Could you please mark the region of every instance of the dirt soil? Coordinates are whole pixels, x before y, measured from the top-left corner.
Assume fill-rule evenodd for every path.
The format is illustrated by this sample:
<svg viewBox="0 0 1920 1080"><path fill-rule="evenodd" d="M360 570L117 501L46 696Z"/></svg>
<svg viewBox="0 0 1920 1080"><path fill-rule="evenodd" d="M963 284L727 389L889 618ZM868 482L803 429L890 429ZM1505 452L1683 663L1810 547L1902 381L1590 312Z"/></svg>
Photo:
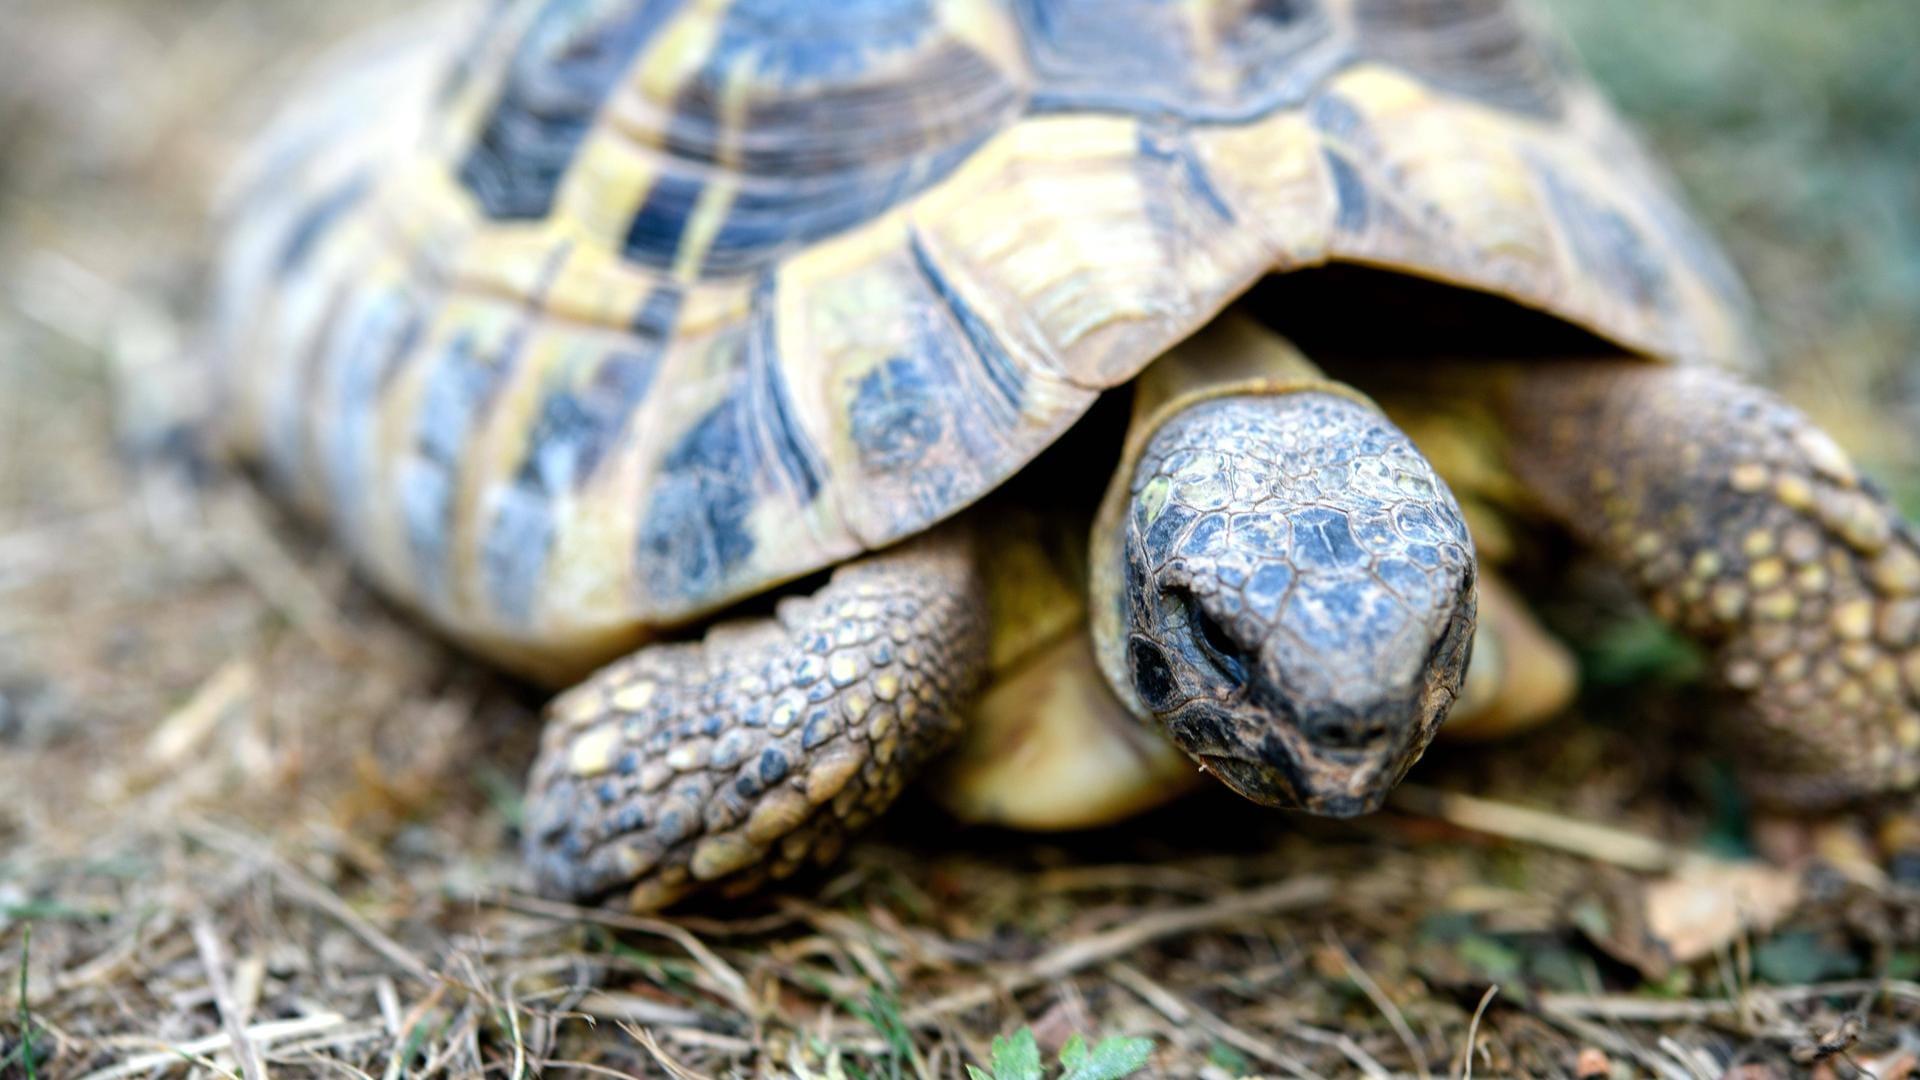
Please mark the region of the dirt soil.
<svg viewBox="0 0 1920 1080"><path fill-rule="evenodd" d="M1029 1026L1049 1052L1077 1033L1150 1037L1150 1076L1920 1076L1920 804L1911 798L1814 823L1755 818L1694 721L1708 704L1685 649L1630 615L1585 628L1590 693L1549 731L1495 746L1436 750L1387 812L1351 824L1308 823L1207 794L1123 828L1042 839L958 828L912 798L830 872L750 902L661 920L574 909L531 897L516 859L520 785L535 744L540 696L433 640L363 587L334 553L231 477L188 486L168 471L130 467L115 442L119 377L190 350L210 232L205 209L228 161L315 47L388 6L369 0L10 0L0 11L0 974L0 1077L312 1076L965 1077L995 1037ZM1781 388L1820 418L1914 512L1920 392L1920 22L1909 0L1700 0L1632 5L1552 2L1599 75L1643 124L1753 283Z"/></svg>

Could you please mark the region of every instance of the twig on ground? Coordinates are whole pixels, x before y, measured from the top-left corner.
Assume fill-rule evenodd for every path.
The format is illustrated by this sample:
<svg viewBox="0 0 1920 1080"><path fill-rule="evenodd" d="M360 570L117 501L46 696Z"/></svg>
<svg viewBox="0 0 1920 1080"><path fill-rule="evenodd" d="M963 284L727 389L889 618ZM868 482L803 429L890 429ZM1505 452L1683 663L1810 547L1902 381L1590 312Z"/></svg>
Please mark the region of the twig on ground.
<svg viewBox="0 0 1920 1080"><path fill-rule="evenodd" d="M1326 932L1326 940L1340 958L1344 970L1388 1021L1390 1025L1405 1047L1420 1080L1431 1080L1426 1064L1426 1055L1415 1034L1399 1008L1367 972L1357 962L1330 928Z"/></svg>
<svg viewBox="0 0 1920 1080"><path fill-rule="evenodd" d="M1436 818L1460 828L1553 849L1642 872L1661 873L1674 869L1687 855L1684 851L1641 835L1540 810L1413 784L1403 784L1394 792L1389 804L1402 812Z"/></svg>
<svg viewBox="0 0 1920 1080"><path fill-rule="evenodd" d="M1664 999L1631 994L1599 995L1552 993L1539 996L1535 1007L1541 1012L1573 1017L1601 1019L1619 1022L1660 1023L1689 1020L1742 1019L1742 1003L1728 999ZM1751 987L1744 993L1754 1005L1772 1008L1818 998L1880 993L1896 1000L1920 1003L1920 983L1897 980L1850 980L1830 983L1780 987Z"/></svg>
<svg viewBox="0 0 1920 1080"><path fill-rule="evenodd" d="M1102 969L1106 974L1141 998L1146 1003L1175 1024L1182 1025L1189 1023L1198 1007L1177 996L1137 968L1122 961L1115 961Z"/></svg>
<svg viewBox="0 0 1920 1080"><path fill-rule="evenodd" d="M611 1077L617 1080L643 1080L633 1074L618 1070L605 1066L586 1062L565 1060L551 1060L543 1063L542 1068L543 1073L555 1071L574 1071L593 1075Z"/></svg>
<svg viewBox="0 0 1920 1080"><path fill-rule="evenodd" d="M1912 1003L1920 1003L1920 982L1892 979L1879 980L1849 980L1826 983L1769 988L1758 993L1782 1002L1799 1002L1822 997L1861 994L1875 994Z"/></svg>
<svg viewBox="0 0 1920 1080"><path fill-rule="evenodd" d="M439 978L427 964L354 910L328 888L288 863L277 854L254 841L204 820L196 820L185 826L188 835L231 856L252 861L270 870L290 896L339 922L387 960L430 987L438 984Z"/></svg>
<svg viewBox="0 0 1920 1080"><path fill-rule="evenodd" d="M614 991L595 990L587 993L574 1008L579 1012L598 1019L633 1022L650 1026L669 1025L681 1025L699 1027L710 1022L707 1016L695 1010L674 1006L648 998Z"/></svg>
<svg viewBox="0 0 1920 1080"><path fill-rule="evenodd" d="M259 686L259 673L254 664L244 657L228 661L202 682L185 703L158 723L148 739L148 757L155 775L170 772L198 751L226 717L256 694Z"/></svg>
<svg viewBox="0 0 1920 1080"><path fill-rule="evenodd" d="M239 1011L226 970L226 961L221 943L208 915L203 910L192 919L192 933L223 1027L230 1039L234 1056L246 1080L265 1080L266 1075L257 1049L247 1035L244 1026L245 1017Z"/></svg>
<svg viewBox="0 0 1920 1080"><path fill-rule="evenodd" d="M1500 986L1496 984L1489 986L1482 996L1471 1018L1462 1054L1462 1066L1453 1071L1464 1080L1472 1080L1473 1070L1473 1057L1480 1023L1488 1007L1498 992Z"/></svg>
<svg viewBox="0 0 1920 1080"><path fill-rule="evenodd" d="M1289 1035L1302 1041L1333 1048L1349 1061L1362 1074L1373 1080L1394 1080L1394 1075L1346 1032L1330 1031L1295 1021L1280 1021Z"/></svg>
<svg viewBox="0 0 1920 1080"><path fill-rule="evenodd" d="M339 1049L364 1042L374 1042L387 1037L379 1024L359 1024L305 1039L293 1039L276 1045L262 1055L265 1060L276 1064L285 1063L291 1064L303 1061L346 1072L360 1080L374 1080L370 1075L341 1061L337 1057L320 1057L317 1052L323 1048Z"/></svg>
<svg viewBox="0 0 1920 1080"><path fill-rule="evenodd" d="M443 982L432 986L426 996L413 1007L401 1020L392 1033L395 1044L389 1058L383 1080L397 1080L404 1075L408 1058L415 1044L416 1034L428 1015L437 1008L447 993L447 985Z"/></svg>
<svg viewBox="0 0 1920 1080"><path fill-rule="evenodd" d="M666 920L583 907L511 893L502 893L477 898L478 902L544 919L574 922L585 922L613 929L647 934L668 939L678 945L719 984L730 1004L749 1016L756 1015L746 981L735 969L686 929Z"/></svg>
<svg viewBox="0 0 1920 1080"><path fill-rule="evenodd" d="M1198 896L1217 891L1221 882L1184 868L1158 865L1102 865L1058 868L1042 871L1032 883L1037 892L1071 892L1085 890L1147 889Z"/></svg>
<svg viewBox="0 0 1920 1080"><path fill-rule="evenodd" d="M514 1080L527 1076L527 1054L520 1021L520 1006L511 998L511 986L506 991L507 996L503 1003L506 1016L513 1053L512 1065L508 1075ZM478 976L469 963L468 968L470 977L478 983Z"/></svg>
<svg viewBox="0 0 1920 1080"><path fill-rule="evenodd" d="M1657 1046L1696 1080L1720 1080L1724 1072L1717 1062L1701 1048L1684 1045L1668 1035L1662 1034L1657 1041Z"/></svg>
<svg viewBox="0 0 1920 1080"><path fill-rule="evenodd" d="M660 1065L679 1080L715 1080L711 1077L691 1070L681 1065L662 1048L651 1031L626 1022L620 1022L619 1027L638 1042L654 1059Z"/></svg>
<svg viewBox="0 0 1920 1080"><path fill-rule="evenodd" d="M1128 989L1175 1024L1183 1027L1198 1025L1223 1042L1248 1055L1281 1069L1298 1080L1323 1080L1320 1076L1297 1058L1268 1041L1238 1028L1198 1005L1177 996L1136 968L1123 962L1115 962L1102 969L1116 982Z"/></svg>
<svg viewBox="0 0 1920 1080"><path fill-rule="evenodd" d="M120 1080L174 1065L183 1057L199 1058L233 1048L232 1035L222 1032L185 1043L170 1045L153 1040L138 1040L146 1044L164 1047L88 1074L81 1080ZM246 1036L256 1047L268 1047L280 1042L349 1026L350 1021L346 1017L330 1012L288 1020L263 1022L243 1029Z"/></svg>
<svg viewBox="0 0 1920 1080"><path fill-rule="evenodd" d="M1561 1013L1543 1012L1542 1016L1551 1023L1604 1050L1615 1057L1629 1057L1639 1062L1663 1080L1696 1080L1689 1071L1680 1067L1668 1058L1606 1027L1591 1021Z"/></svg>

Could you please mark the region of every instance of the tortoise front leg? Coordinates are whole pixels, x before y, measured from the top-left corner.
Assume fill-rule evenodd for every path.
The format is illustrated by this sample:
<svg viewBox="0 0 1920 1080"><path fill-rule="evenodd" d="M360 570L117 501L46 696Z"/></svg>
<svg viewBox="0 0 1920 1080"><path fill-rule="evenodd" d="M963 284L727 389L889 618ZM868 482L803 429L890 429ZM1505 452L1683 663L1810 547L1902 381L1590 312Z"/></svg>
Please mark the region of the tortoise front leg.
<svg viewBox="0 0 1920 1080"><path fill-rule="evenodd" d="M1658 614L1711 648L1717 677L1737 699L1737 748L1745 754L1751 792L1764 802L1805 808L1920 782L1920 536L1857 471L1831 438L1782 400L1717 372L1626 363L1541 364L1506 380L1500 402L1514 472L1551 514L1631 574Z"/></svg>
<svg viewBox="0 0 1920 1080"><path fill-rule="evenodd" d="M773 617L718 625L699 643L651 645L605 669L555 701L530 784L525 841L529 863L544 891L588 899L626 888L634 910L655 910L709 884L735 894L835 856L844 839L891 803L922 764L950 742L986 664L986 610L972 543L964 528L950 528L840 568L816 594L782 600Z"/></svg>

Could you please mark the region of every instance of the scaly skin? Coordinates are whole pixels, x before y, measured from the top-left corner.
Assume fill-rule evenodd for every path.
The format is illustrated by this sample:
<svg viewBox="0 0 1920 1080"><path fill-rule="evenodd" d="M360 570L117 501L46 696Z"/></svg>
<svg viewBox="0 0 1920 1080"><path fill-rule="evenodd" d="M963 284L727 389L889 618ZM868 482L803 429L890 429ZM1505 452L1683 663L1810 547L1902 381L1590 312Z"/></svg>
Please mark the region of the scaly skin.
<svg viewBox="0 0 1920 1080"><path fill-rule="evenodd" d="M1765 802L1790 807L1813 807L1920 783L1920 536L1858 473L1832 439L1780 399L1717 372L1629 363L1542 364L1506 372L1498 381L1498 422L1507 436L1511 469L1548 511L1632 575L1657 613L1711 649L1719 678L1736 699L1732 743L1745 757L1751 794Z"/></svg>
<svg viewBox="0 0 1920 1080"><path fill-rule="evenodd" d="M735 894L837 855L844 838L887 807L927 760L950 743L986 664L985 603L971 538L953 527L843 567L813 596L789 598L768 618L718 626L700 643L653 645L605 669L555 702L530 785L526 845L529 862L543 890L576 897L600 897L622 888L635 911L660 908L705 885Z"/></svg>

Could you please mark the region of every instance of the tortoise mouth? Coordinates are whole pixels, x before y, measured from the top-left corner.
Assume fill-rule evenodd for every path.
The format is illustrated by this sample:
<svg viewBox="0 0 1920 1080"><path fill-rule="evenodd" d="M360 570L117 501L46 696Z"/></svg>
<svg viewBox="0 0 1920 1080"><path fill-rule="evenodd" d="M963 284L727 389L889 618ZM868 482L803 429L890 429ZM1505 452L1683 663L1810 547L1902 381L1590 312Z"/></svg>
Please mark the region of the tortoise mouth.
<svg viewBox="0 0 1920 1080"><path fill-rule="evenodd" d="M1231 790L1255 803L1278 809L1299 811L1336 819L1354 818L1379 810L1395 785L1383 776L1374 779L1351 775L1344 778L1330 778L1323 773L1291 768L1280 768L1223 755L1198 755L1201 764ZM1381 774L1381 769L1361 769L1363 773Z"/></svg>
<svg viewBox="0 0 1920 1080"><path fill-rule="evenodd" d="M1209 740L1210 745L1184 747L1206 770L1239 795L1261 805L1335 818L1350 818L1377 811L1416 758L1419 741L1407 728L1403 737L1374 740L1363 746L1320 747L1292 724L1268 724L1257 743L1242 747ZM1169 727L1171 734L1180 731L1177 721Z"/></svg>

